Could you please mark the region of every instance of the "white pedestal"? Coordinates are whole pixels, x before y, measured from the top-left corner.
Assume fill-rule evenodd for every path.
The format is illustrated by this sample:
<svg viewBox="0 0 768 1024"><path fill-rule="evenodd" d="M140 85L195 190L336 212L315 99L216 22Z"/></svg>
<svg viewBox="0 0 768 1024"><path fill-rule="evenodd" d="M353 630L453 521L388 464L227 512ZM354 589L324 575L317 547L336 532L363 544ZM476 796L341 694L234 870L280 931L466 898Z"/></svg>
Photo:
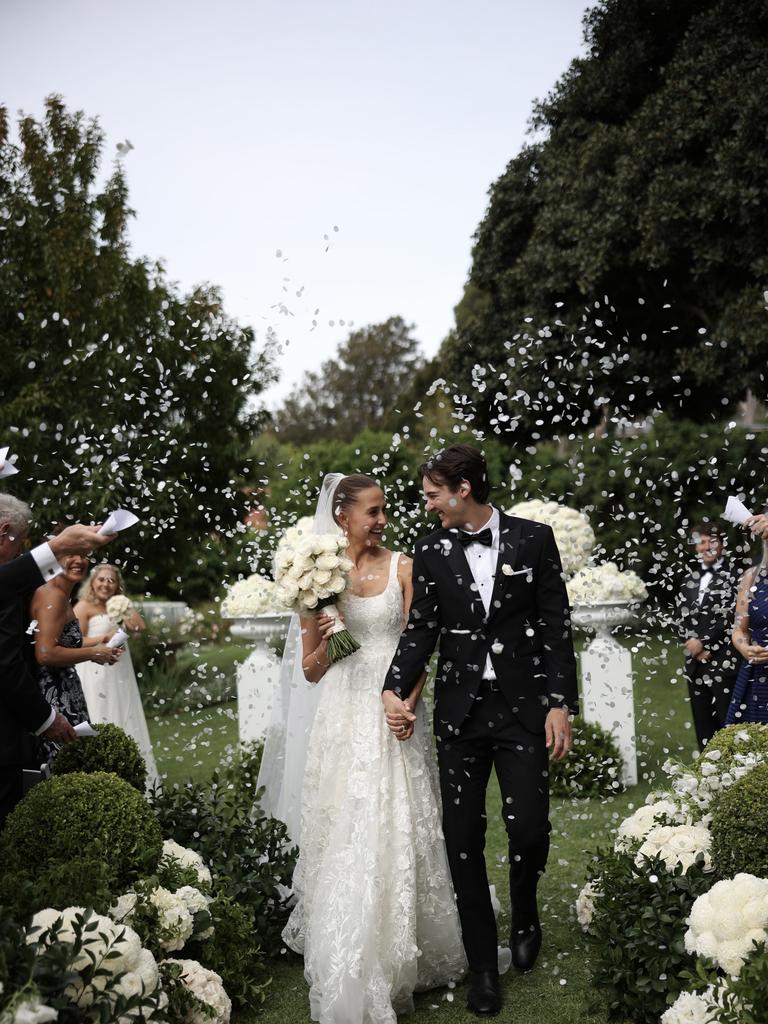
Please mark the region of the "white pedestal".
<svg viewBox="0 0 768 1024"><path fill-rule="evenodd" d="M285 634L291 616L278 614L235 619L230 629L231 635L254 641L254 649L245 661L238 666L237 677L238 721L240 742L244 743L264 738L272 716L272 710L279 679L280 661L267 645L267 641Z"/></svg>
<svg viewBox="0 0 768 1024"><path fill-rule="evenodd" d="M612 735L623 758L622 782L626 785L634 785L638 782L632 663L631 654L614 640L610 631L612 626L631 622L634 616L632 609L625 605L574 606L572 621L581 628L595 628L596 636L581 654L582 686L582 713L585 721L595 723Z"/></svg>

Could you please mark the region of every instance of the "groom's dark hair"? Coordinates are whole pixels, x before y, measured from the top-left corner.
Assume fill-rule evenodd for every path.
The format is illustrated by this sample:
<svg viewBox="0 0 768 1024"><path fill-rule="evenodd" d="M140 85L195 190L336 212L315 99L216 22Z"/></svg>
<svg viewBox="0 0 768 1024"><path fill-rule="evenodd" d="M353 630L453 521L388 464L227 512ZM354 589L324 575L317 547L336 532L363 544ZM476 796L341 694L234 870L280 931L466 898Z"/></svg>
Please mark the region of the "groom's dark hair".
<svg viewBox="0 0 768 1024"><path fill-rule="evenodd" d="M481 505L487 501L490 491L486 461L481 451L471 445L455 444L433 455L418 468L419 479L425 477L435 484L446 485L454 492L458 490L462 480L470 483L472 498Z"/></svg>

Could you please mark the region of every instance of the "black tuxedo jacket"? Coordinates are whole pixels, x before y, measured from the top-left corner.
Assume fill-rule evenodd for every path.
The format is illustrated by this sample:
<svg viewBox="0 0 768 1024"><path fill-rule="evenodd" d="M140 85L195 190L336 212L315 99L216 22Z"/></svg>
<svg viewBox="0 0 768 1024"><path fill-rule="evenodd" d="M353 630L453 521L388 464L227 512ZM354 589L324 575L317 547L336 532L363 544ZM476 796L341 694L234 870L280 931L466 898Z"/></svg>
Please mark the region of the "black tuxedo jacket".
<svg viewBox="0 0 768 1024"><path fill-rule="evenodd" d="M26 633L28 625L28 607L32 592L44 582L32 555L26 554L0 567L0 766L20 766L32 762L34 751L33 735L44 723L50 714L50 707L43 697L37 679L37 671L33 645Z"/></svg>
<svg viewBox="0 0 768 1024"><path fill-rule="evenodd" d="M697 637L712 656L706 663L699 663L690 658L686 658L686 664L705 665L711 673L735 673L740 657L731 642L731 633L734 626L736 599L742 573L725 557L709 585L699 605L698 597L702 566L697 562L691 569L682 584L679 597L680 629L682 640Z"/></svg>
<svg viewBox="0 0 768 1024"><path fill-rule="evenodd" d="M443 739L456 735L470 710L480 686L487 655L491 657L498 685L514 713L528 730L542 733L547 712L555 706L577 710L576 664L572 641L569 607L560 558L551 527L500 513L500 544L490 611L487 616L455 530L440 529L417 543L413 565L414 594L409 617L383 688L406 698L429 663L434 648L439 642L439 660L435 683L434 733Z"/></svg>

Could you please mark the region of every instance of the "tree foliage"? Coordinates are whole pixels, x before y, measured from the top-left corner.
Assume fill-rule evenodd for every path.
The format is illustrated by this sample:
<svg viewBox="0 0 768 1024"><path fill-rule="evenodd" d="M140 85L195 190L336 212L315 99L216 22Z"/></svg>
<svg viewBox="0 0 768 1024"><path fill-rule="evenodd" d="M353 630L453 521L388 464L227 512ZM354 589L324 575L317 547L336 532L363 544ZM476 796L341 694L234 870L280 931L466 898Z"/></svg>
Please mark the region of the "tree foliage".
<svg viewBox="0 0 768 1024"><path fill-rule="evenodd" d="M66 110L61 98L50 97L42 119L20 118L18 143L13 141L7 110L0 107L0 347L0 437L18 456L21 473L12 480L14 494L32 503L40 532L60 518L98 519L117 504L133 508L143 522L109 552L127 559L129 569L143 563L148 586L156 593L181 591L186 565L200 546L236 528L243 508L239 486L253 432L261 422L253 401L273 375L268 352L255 348L253 332L226 315L217 289L203 284L186 296L167 278L162 265L130 256L127 229L132 214L124 171L118 161L102 181L103 134L96 121Z"/></svg>
<svg viewBox="0 0 768 1024"><path fill-rule="evenodd" d="M656 409L698 421L717 419L750 388L764 398L768 355L768 320L762 295L768 276L768 8L758 0L602 0L585 15L586 56L575 60L547 99L535 107L531 139L492 186L488 210L476 233L469 282L456 311L457 331L445 341L440 360L460 390L479 397L483 425L503 434L521 428L529 436L555 436L597 421L605 404L632 418Z"/></svg>
<svg viewBox="0 0 768 1024"><path fill-rule="evenodd" d="M283 440L299 444L312 442L324 437L347 441L363 430L382 428L393 408L423 363L418 342L412 336L413 327L408 325L399 317L392 317L383 323L371 325L352 332L339 348L337 356L324 362L319 371L308 371L286 400L276 417L276 425Z"/></svg>

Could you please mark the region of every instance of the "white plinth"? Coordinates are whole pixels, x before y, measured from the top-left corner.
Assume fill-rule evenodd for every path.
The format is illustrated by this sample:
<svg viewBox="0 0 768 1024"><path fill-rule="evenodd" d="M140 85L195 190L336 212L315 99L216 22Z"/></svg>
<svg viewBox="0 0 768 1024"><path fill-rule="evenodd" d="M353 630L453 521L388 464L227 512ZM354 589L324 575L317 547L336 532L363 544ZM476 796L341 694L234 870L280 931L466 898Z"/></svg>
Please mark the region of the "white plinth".
<svg viewBox="0 0 768 1024"><path fill-rule="evenodd" d="M278 685L280 660L267 645L267 641L285 635L291 615L276 614L234 619L229 631L234 636L253 641L254 649L245 661L237 667L237 688L239 735L241 743L262 739L265 735L271 719L274 694Z"/></svg>
<svg viewBox="0 0 768 1024"><path fill-rule="evenodd" d="M631 654L611 637L611 626L630 623L634 617L634 610L626 604L576 605L572 617L575 625L585 629L595 629L595 637L581 654L583 716L585 721L595 723L612 735L623 758L622 782L626 785L634 785L638 782L632 665Z"/></svg>

